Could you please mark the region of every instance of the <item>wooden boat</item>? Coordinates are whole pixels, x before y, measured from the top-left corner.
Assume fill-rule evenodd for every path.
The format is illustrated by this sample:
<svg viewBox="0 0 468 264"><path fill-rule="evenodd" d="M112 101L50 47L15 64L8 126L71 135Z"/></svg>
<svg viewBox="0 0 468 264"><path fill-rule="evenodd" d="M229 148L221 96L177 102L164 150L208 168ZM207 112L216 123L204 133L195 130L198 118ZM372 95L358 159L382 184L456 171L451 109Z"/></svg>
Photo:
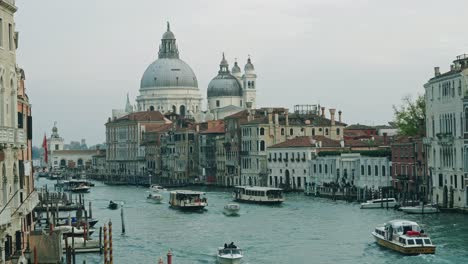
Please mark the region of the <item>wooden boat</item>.
<svg viewBox="0 0 468 264"><path fill-rule="evenodd" d="M114 210L118 209L118 204L112 201L110 201L108 207L109 209Z"/></svg>
<svg viewBox="0 0 468 264"><path fill-rule="evenodd" d="M367 209L386 208L387 206L390 208L394 208L394 207L399 205L395 198L384 198L380 199L369 200L366 202L361 204L360 208L363 209Z"/></svg>
<svg viewBox="0 0 468 264"><path fill-rule="evenodd" d="M183 210L200 210L207 206L207 199L201 196L206 194L202 192L191 191L187 190L176 190L170 192L170 199L169 203L172 208Z"/></svg>
<svg viewBox="0 0 468 264"><path fill-rule="evenodd" d="M240 210L240 205L236 203L230 203L224 206L224 214L231 216L238 215Z"/></svg>
<svg viewBox="0 0 468 264"><path fill-rule="evenodd" d="M392 220L382 226L376 227L372 234L379 245L406 255L431 254L435 253L436 246L432 242L429 236L426 235L416 222L405 220Z"/></svg>
<svg viewBox="0 0 468 264"><path fill-rule="evenodd" d="M416 206L410 206L402 207L399 209L406 213L413 214L431 214L438 213L440 212L438 208L430 205L426 205L422 206L423 205L420 205Z"/></svg>
<svg viewBox="0 0 468 264"><path fill-rule="evenodd" d="M264 204L279 204L284 201L283 190L279 188L260 187L252 186L254 187L244 186L236 186L232 194L234 200L240 202L244 202Z"/></svg>
<svg viewBox="0 0 468 264"><path fill-rule="evenodd" d="M237 247L232 244L233 246L234 247L227 246L218 248L217 257L218 263L221 264L240 264L243 257L243 253L241 249Z"/></svg>

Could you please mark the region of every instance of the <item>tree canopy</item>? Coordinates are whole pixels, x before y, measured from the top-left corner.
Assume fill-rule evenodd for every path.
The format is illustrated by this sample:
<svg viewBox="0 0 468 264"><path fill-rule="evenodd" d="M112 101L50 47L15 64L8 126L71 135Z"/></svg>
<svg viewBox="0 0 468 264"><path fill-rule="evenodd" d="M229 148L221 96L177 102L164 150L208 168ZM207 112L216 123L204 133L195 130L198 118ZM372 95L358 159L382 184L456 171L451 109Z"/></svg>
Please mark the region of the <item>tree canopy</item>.
<svg viewBox="0 0 468 264"><path fill-rule="evenodd" d="M426 118L425 105L425 99L423 95L419 95L415 100L410 96L405 96L402 100L402 105L398 106L393 106L394 110L395 119L395 123L401 135L410 136L425 136L425 122Z"/></svg>

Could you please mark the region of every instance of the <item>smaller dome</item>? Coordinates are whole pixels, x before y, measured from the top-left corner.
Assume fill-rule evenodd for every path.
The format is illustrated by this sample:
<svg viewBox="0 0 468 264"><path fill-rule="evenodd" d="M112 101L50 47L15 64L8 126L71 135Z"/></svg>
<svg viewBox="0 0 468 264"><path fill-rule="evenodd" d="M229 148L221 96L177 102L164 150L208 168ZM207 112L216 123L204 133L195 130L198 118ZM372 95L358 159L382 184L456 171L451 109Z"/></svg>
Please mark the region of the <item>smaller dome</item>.
<svg viewBox="0 0 468 264"><path fill-rule="evenodd" d="M53 134L54 133L57 133L58 132L58 128L54 125L52 129Z"/></svg>
<svg viewBox="0 0 468 264"><path fill-rule="evenodd" d="M167 22L167 31L163 34L162 39L174 39L175 41L175 35L173 33L172 31L171 33L170 26L169 22Z"/></svg>
<svg viewBox="0 0 468 264"><path fill-rule="evenodd" d="M207 94L208 98L212 97L227 96L242 96L242 89L241 85L237 79L237 78L232 75L228 73L229 74L220 74L213 79L209 84Z"/></svg>
<svg viewBox="0 0 468 264"><path fill-rule="evenodd" d="M247 63L244 68L245 73L254 73L255 69L253 63L252 65L251 60L249 56Z"/></svg>
<svg viewBox="0 0 468 264"><path fill-rule="evenodd" d="M234 65L231 72L234 74L239 73L241 73L241 70L239 66L238 65L237 61L235 61Z"/></svg>

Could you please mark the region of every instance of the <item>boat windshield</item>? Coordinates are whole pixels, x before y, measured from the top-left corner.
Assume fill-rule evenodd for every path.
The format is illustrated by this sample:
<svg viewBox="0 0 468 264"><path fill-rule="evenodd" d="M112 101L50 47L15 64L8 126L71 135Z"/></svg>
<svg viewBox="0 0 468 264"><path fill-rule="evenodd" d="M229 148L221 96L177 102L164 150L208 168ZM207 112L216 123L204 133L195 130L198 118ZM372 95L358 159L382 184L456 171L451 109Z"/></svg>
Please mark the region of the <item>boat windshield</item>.
<svg viewBox="0 0 468 264"><path fill-rule="evenodd" d="M228 254L241 254L241 250L239 249L227 248L223 248L225 249L222 249L218 252L223 255Z"/></svg>

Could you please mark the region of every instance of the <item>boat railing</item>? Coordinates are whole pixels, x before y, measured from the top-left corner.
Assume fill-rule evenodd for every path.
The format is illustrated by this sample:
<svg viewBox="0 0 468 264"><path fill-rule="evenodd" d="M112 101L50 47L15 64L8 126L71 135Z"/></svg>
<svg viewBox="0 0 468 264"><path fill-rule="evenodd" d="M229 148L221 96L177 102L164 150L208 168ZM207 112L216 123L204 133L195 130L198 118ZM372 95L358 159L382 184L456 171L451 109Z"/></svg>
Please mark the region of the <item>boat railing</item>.
<svg viewBox="0 0 468 264"><path fill-rule="evenodd" d="M219 253L224 255L227 254L242 254L242 253L241 249L235 248L223 248L225 249L220 249Z"/></svg>

